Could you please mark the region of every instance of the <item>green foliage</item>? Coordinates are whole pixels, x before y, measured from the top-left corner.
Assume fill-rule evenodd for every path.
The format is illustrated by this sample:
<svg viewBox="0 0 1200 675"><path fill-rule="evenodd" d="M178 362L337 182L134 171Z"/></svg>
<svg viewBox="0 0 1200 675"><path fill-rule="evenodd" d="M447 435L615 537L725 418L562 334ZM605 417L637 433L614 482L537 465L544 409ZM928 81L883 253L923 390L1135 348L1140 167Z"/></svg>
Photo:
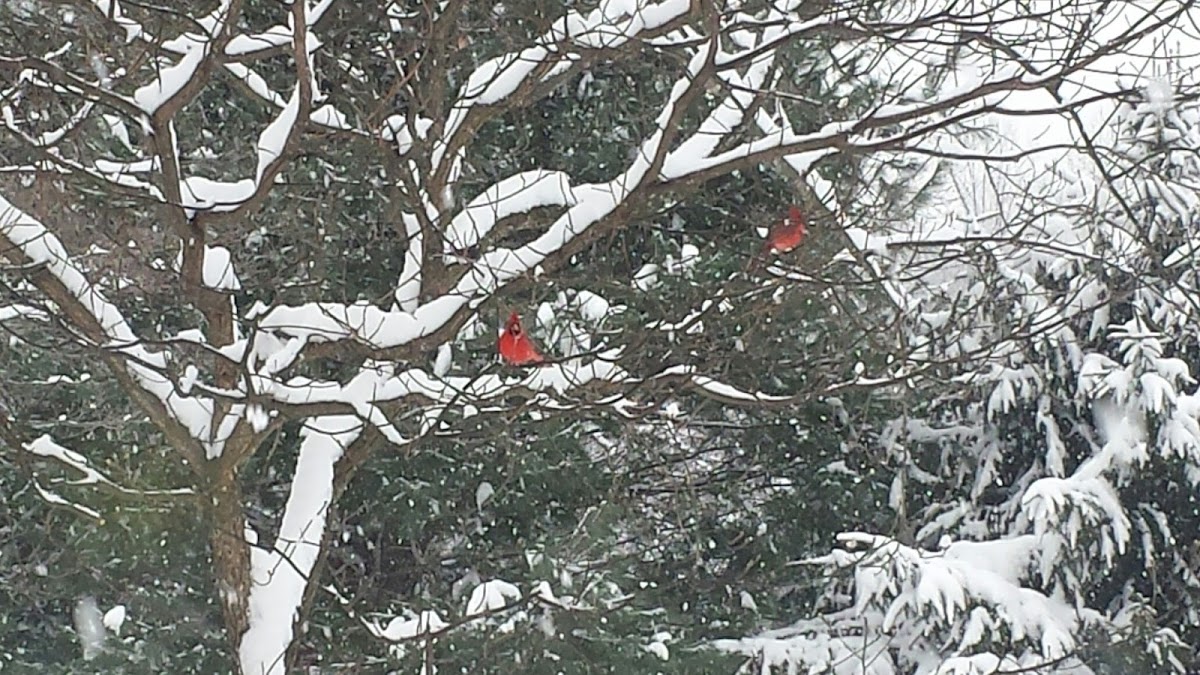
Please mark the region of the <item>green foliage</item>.
<svg viewBox="0 0 1200 675"><path fill-rule="evenodd" d="M332 511L331 546L297 652L300 664L413 670L429 652L441 672L730 672L739 660L700 648L712 638L739 636L789 620L816 602L819 578L790 563L827 551L835 534L848 528L884 532L895 526L886 499L895 470L869 450L906 394L848 387L835 398L817 393L862 371L878 372L896 356L891 304L875 284L827 261L846 244L831 217L814 211L810 243L778 264L805 277L790 283L746 267L762 243L753 230L774 223L799 196L797 176L773 162L651 196L617 229L592 240L563 265L497 299L527 314L564 291L587 288L626 308L597 328L598 338L628 347L621 366L648 375L681 363L740 387L796 396L785 404L742 411L669 386L625 391L643 406L632 419L588 407L549 420L521 408L457 421L413 451L384 447L361 467ZM101 524L43 505L31 489L34 476L75 478L68 470L38 461L35 468L0 463L0 494L0 559L14 566L0 578L0 627L0 660L73 672L222 672L228 662L201 505L194 500L125 499L82 488L62 492L104 516ZM233 252L244 289L233 297L240 314L254 302L361 301L388 306L409 244L399 213L421 208L390 146L381 151L379 140L310 129L258 213L212 226L210 242ZM549 82L544 96L479 127L454 198L462 205L503 175L538 168L567 171L577 183L610 180L647 135L672 83L664 73L678 56L641 44L628 52L591 54L581 73ZM0 351L0 383L19 398L18 411L31 427L49 431L120 484L136 489L203 486L90 354L57 328L21 326L30 343ZM170 336L201 323L167 273L179 247L156 210L82 181L54 181L43 213L70 226L62 236L74 253L94 244L118 252L92 269L135 328ZM318 62L319 82L358 123L410 110L434 113L437 102L395 95L396 66L417 67L410 36L388 34L382 3L338 3L319 34L336 58ZM240 180L256 169L256 139L277 112L223 70L175 120L184 172L217 180ZM474 583L496 579L516 584L527 599L538 582L586 607L562 611L531 603L397 654L364 627L363 621L435 609L447 622L461 620ZM467 38L422 84L455 87L480 61L546 30L562 3L510 1L503 25L487 3L467 3L459 31ZM871 90L857 87L858 69L830 84L820 41L789 49L779 105L811 131L871 105ZM298 425L287 424L242 468L250 522L266 545L278 530L299 445ZM70 626L71 608L81 594L94 594L103 608L124 603L132 617L104 655L85 664ZM121 46L123 38L92 12L71 27L53 16L0 23L5 49L22 39L13 26L37 26L32 53L49 51L68 38ZM462 371L494 370L494 332L454 345ZM67 152L100 151L116 160L130 154L106 126L91 123ZM685 245L700 249L689 270L660 270L660 285L643 291L630 282L645 263L679 262ZM282 51L254 64L269 85L287 95L292 64ZM130 4L124 8L157 35L182 31L179 16ZM815 170L844 189L864 179L853 160L823 160ZM282 19L277 3L247 2L242 27L263 30ZM500 246L527 240L548 216L536 211L505 226ZM301 366L298 373L340 378L353 370L352 356L337 356ZM677 322L701 306L703 331L645 329L648 322ZM680 125L691 129L723 93L711 90ZM60 372L90 373L86 384L34 384ZM647 649L657 638L671 651L666 662ZM496 492L480 506L476 492L485 480ZM27 148L4 161L33 161ZM129 127L134 147L148 139ZM650 415L676 407L682 416ZM810 103L838 99L836 109Z"/></svg>

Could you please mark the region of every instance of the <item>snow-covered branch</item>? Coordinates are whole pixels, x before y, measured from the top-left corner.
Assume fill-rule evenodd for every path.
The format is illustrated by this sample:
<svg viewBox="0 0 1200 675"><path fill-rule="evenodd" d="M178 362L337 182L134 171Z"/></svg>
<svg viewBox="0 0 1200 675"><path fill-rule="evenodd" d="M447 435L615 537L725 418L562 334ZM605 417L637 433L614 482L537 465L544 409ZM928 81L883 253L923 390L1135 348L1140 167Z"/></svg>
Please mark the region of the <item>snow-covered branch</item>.
<svg viewBox="0 0 1200 675"><path fill-rule="evenodd" d="M335 497L335 467L348 447L359 439L363 425L352 416L327 416L314 418L306 423L284 517L276 540L270 549L260 545L252 531L246 531L251 552L249 573L253 579L248 602L249 628L240 643L240 660L243 672L282 672L281 665L292 640L297 614L324 542L329 511Z"/></svg>
<svg viewBox="0 0 1200 675"><path fill-rule="evenodd" d="M57 443L47 435L43 435L23 445L23 449L32 455L55 461L62 466L83 475L73 479L59 479L51 481L50 485L62 485L71 487L86 486L97 486L109 492L125 498L137 499L154 498L174 498L194 496L196 492L189 488L165 489L135 489L121 485L90 464L86 457Z"/></svg>
<svg viewBox="0 0 1200 675"><path fill-rule="evenodd" d="M212 414L211 401L177 395L171 382L159 373L167 364L167 354L146 349L119 309L102 294L76 265L58 238L37 221L0 196L0 254L15 264L41 266L32 279L45 296L54 302L96 348L108 349L129 359L114 356L111 362L117 375L127 381L131 397L144 407L176 442L180 451L190 453L193 459L220 453L220 439L213 448L201 449L214 438L211 434Z"/></svg>
<svg viewBox="0 0 1200 675"><path fill-rule="evenodd" d="M5 190L25 211L0 198L0 255L9 260L0 323L33 318L105 361L122 387L120 407L137 404L198 475L225 617L245 672L282 672L331 538L331 511L354 472L380 446L416 450L497 418L561 416L600 408L629 420L651 409L644 398L686 390L728 407L769 411L872 387L898 394L877 405L904 420L882 425L878 473L895 470L889 507L916 520L920 541L845 533L840 550L808 563L849 573L854 596L824 616L717 648L760 658L765 666L803 661L809 669L950 672L1069 658L1086 627L1118 623L1088 606L1089 583L1136 552L1172 538L1155 503L1133 514L1123 497L1149 462L1182 462L1185 477L1200 477L1200 405L1190 364L1196 348L1195 167L1163 147L1192 133L1171 92L1151 91L1121 133L1128 148L1099 132L1115 101L1140 89L1096 80L1095 73L1154 42L1186 6L1169 0L1122 14L1109 3L893 3L871 8L842 4L610 0L509 23L509 4L220 1L200 11L96 0L87 18L107 29L32 55L0 55L0 68L17 76L0 91ZM296 459L276 541L259 543L245 525L248 461L272 433ZM814 212L807 247L766 267L767 283L734 266L745 250L736 230L792 202ZM20 447L84 476L68 484L122 489L54 432ZM547 358L497 363L493 316L520 313ZM467 623L512 611L515 588L489 581L468 604ZM371 631L429 643L452 632L435 612ZM740 343L750 325L777 332L782 358L759 358ZM880 355L856 336L821 335L840 320L896 350ZM837 283L878 294L858 306L829 291ZM771 373L741 373L734 361L753 357ZM944 491L912 494L911 479ZM1021 124L1051 118L1035 135ZM644 648L664 659L665 639ZM1144 167L1170 161L1160 178ZM65 502L42 482L44 499Z"/></svg>

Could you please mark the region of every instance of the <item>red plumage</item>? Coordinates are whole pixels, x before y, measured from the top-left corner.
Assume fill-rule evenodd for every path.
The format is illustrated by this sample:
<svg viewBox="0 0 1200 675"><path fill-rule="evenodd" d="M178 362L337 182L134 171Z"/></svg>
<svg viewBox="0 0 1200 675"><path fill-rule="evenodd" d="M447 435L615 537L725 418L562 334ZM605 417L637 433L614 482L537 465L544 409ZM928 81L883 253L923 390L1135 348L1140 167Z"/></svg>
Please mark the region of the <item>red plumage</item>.
<svg viewBox="0 0 1200 675"><path fill-rule="evenodd" d="M798 247L805 241L807 234L807 225L804 215L796 205L790 205L788 211L787 217L774 222L769 229L767 237L759 253L751 257L747 264L746 271L748 272L764 264L770 254L780 254L787 253Z"/></svg>
<svg viewBox="0 0 1200 675"><path fill-rule="evenodd" d="M505 363L518 366L542 364L545 360L523 329L519 315L512 311L498 340L498 352Z"/></svg>
<svg viewBox="0 0 1200 675"><path fill-rule="evenodd" d="M787 253L801 245L807 236L807 225L803 214L797 206L791 205L789 209L787 218L777 221L771 226L764 248L764 252Z"/></svg>

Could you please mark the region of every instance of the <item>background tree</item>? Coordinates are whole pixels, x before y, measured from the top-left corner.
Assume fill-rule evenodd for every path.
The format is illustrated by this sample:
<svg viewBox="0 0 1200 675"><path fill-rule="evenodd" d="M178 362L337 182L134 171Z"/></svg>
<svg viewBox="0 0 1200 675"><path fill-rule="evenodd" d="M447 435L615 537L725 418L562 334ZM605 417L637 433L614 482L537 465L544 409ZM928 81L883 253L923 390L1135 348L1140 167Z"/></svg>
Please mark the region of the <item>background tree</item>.
<svg viewBox="0 0 1200 675"><path fill-rule="evenodd" d="M875 244L881 269L905 269L909 276L898 283L912 320L910 359L944 375L922 380L922 393L884 428L879 440L897 468L889 498L894 510L915 515L915 538L847 532L834 552L804 561L831 573L820 614L754 638L719 642L720 647L776 665L815 665L836 672L1185 672L1192 659L1195 602L1194 479L1200 436L1194 409L1195 267L1194 87L1185 71L1174 69L1133 85L1111 78L1114 98L1099 111L1080 111L1049 132L995 117L968 140L948 139L927 163L956 176L946 200L932 200L913 220ZM1031 132L1078 140L1035 155L1018 150ZM1011 158L1004 176L980 162ZM944 656L927 666L930 651Z"/></svg>
<svg viewBox="0 0 1200 675"><path fill-rule="evenodd" d="M1019 413L1037 390L1041 429L1086 409L1101 390L1052 388L1031 355L1080 353L1045 307L1080 321L1067 273L1045 262L1064 232L1052 226L1087 202L1093 225L1130 186L1114 184L1113 158L1087 151L1097 167L1066 194L1041 163L1022 203L1005 194L997 239L890 237L970 199L930 201L958 176L928 155L971 159L997 110L1077 118L1121 92L1083 89L1088 71L1186 24L1187 4L1042 7L938 5L660 2L388 4L217 2L192 13L124 1L53 5L34 1L0 6L6 175L0 196L0 254L7 260L0 323L13 336L0 364L8 410L0 427L14 468L1 478L18 498L2 513L14 559L12 660L66 664L66 617L82 592L130 605L132 618L101 658L110 670L283 672L287 665L558 670L735 670L740 659L889 672L1077 656L1091 627L1112 635L1141 603L1106 587L1098 568L1129 552L1130 527L1107 472L1116 451L1081 444L1072 458L1048 430L1045 453L1030 445ZM814 220L810 244L790 258L745 274L756 228L780 217L799 202ZM554 362L536 370L497 366L492 325L518 310ZM1138 380L1165 363L1173 392L1188 381L1175 362L1145 361L1150 345L1128 358L1080 360ZM943 534L1010 555L1007 576L968 556L928 559ZM794 560L859 567L853 584L822 593L822 576L796 578ZM1022 593L1048 610L1036 626L1014 616L994 593ZM715 641L847 603L854 608L743 641ZM1175 646L1177 619L1160 614L1140 636ZM868 552L821 555L836 532ZM46 543L66 537L72 559L50 565ZM1004 578L988 587L968 582L967 566ZM1151 238L1172 243L1187 227L1161 227ZM1011 152L1019 156L1048 142L1031 136ZM233 657L214 648L218 632L231 642ZM1136 325L1111 340L1142 340ZM1047 267L1066 288L1037 280Z"/></svg>

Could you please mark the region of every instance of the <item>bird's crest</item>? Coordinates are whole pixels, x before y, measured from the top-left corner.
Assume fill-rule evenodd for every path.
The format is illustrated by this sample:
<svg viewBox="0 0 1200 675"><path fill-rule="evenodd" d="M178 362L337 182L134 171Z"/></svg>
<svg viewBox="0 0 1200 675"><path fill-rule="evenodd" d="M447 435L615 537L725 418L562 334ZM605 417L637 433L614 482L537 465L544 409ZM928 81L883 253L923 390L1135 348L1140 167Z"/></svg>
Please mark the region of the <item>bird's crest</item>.
<svg viewBox="0 0 1200 675"><path fill-rule="evenodd" d="M511 334L518 335L522 332L521 324L519 315L515 312L511 312L509 317L506 323L505 330Z"/></svg>
<svg viewBox="0 0 1200 675"><path fill-rule="evenodd" d="M794 227L799 227L805 230L807 224L802 211L795 205L791 205L789 208L788 217L789 223Z"/></svg>

